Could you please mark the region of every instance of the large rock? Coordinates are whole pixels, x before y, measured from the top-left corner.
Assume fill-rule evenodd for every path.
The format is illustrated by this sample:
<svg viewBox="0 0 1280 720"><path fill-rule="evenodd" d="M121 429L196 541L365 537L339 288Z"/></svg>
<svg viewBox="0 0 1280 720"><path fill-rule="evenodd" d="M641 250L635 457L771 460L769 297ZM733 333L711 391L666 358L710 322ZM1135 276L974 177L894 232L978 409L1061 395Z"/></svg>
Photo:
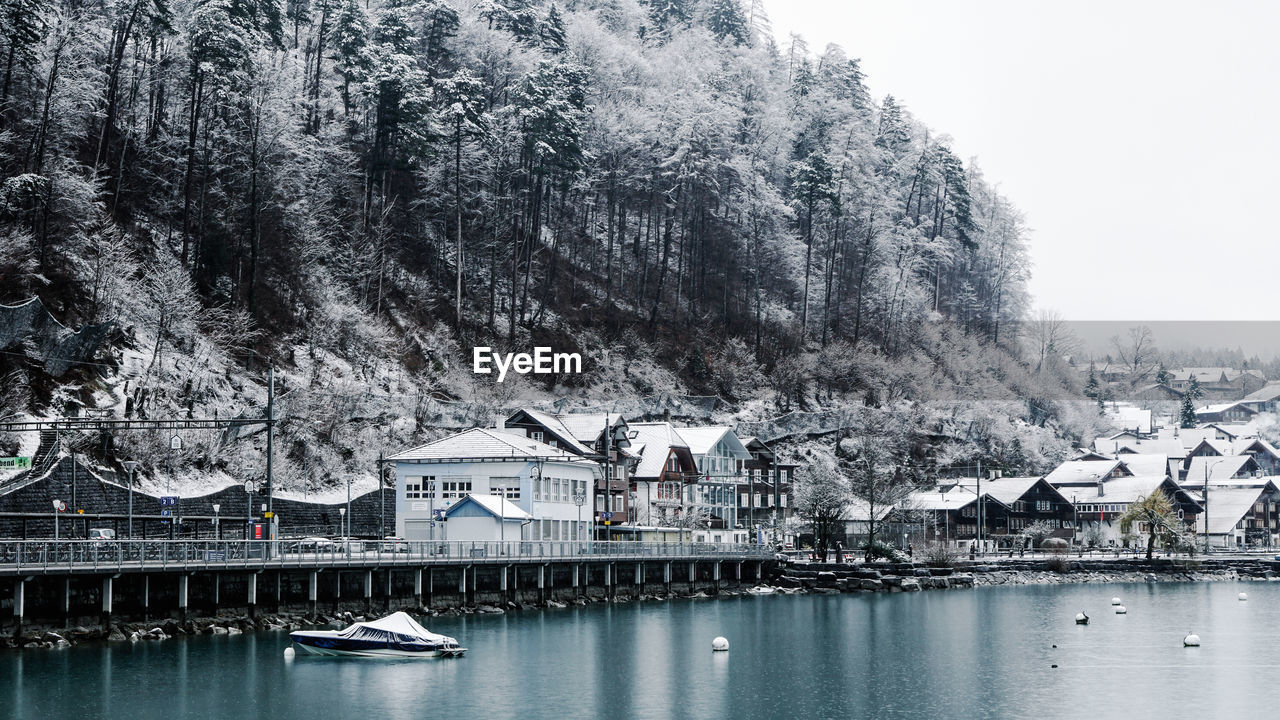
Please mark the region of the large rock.
<svg viewBox="0 0 1280 720"><path fill-rule="evenodd" d="M901 582L900 586L903 591L920 591L921 589L918 579L912 578L903 578Z"/></svg>
<svg viewBox="0 0 1280 720"><path fill-rule="evenodd" d="M974 587L975 579L972 574L957 574L950 578L950 584L954 587Z"/></svg>
<svg viewBox="0 0 1280 720"><path fill-rule="evenodd" d="M879 579L883 576L879 570L868 568L854 569L851 574L855 577L861 579Z"/></svg>
<svg viewBox="0 0 1280 720"><path fill-rule="evenodd" d="M879 579L868 579L862 579L858 581L861 589L875 591L882 591L885 587L884 581Z"/></svg>

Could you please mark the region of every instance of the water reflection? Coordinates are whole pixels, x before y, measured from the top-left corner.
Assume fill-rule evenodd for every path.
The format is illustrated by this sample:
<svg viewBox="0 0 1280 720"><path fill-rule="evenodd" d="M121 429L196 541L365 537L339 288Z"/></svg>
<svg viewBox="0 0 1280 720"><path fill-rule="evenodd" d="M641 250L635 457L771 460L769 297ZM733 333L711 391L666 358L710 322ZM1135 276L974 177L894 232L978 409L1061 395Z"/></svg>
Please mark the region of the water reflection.
<svg viewBox="0 0 1280 720"><path fill-rule="evenodd" d="M260 717L293 720L346 716L407 720L433 716L550 718L600 716L645 718L902 717L1051 717L1079 711L1081 715L1259 716L1268 711L1267 689L1277 668L1272 628L1280 626L1280 588L1267 584L1211 584L1028 587L885 595L775 596L597 606L536 613L426 618L428 629L458 637L471 651L459 660L379 660L306 657L285 662L286 633L214 636L0 654L0 717L45 720L62 717L149 718ZM1201 648L1181 648L1181 637L1193 629L1205 639ZM712 653L710 640L720 634L730 639L730 652ZM1122 596L1130 614L1116 616L1109 605L1112 595ZM1083 607L1095 620L1077 627L1071 617ZM1251 601L1235 600L1243 586Z"/></svg>

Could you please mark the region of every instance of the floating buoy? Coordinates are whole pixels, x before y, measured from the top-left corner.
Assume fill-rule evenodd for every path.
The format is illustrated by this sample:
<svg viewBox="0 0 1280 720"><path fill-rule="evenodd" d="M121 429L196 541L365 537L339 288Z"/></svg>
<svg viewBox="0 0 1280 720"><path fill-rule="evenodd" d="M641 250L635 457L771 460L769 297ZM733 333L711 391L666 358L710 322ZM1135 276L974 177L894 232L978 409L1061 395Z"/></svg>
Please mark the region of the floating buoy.
<svg viewBox="0 0 1280 720"><path fill-rule="evenodd" d="M1115 606L1121 605L1121 599L1118 597L1114 597L1111 599L1111 603L1114 607Z"/></svg>
<svg viewBox="0 0 1280 720"><path fill-rule="evenodd" d="M1051 668L1058 668L1058 666L1057 664L1053 664L1052 663Z"/></svg>
<svg viewBox="0 0 1280 720"><path fill-rule="evenodd" d="M1127 614L1127 608L1122 605L1115 605L1115 614Z"/></svg>
<svg viewBox="0 0 1280 720"><path fill-rule="evenodd" d="M1241 601L1247 601L1248 597L1247 593L1243 592L1242 592L1238 594L1238 600Z"/></svg>
<svg viewBox="0 0 1280 720"><path fill-rule="evenodd" d="M1082 612L1079 612L1075 617L1075 622L1078 624L1088 624L1089 620L1088 616Z"/></svg>
<svg viewBox="0 0 1280 720"><path fill-rule="evenodd" d="M1185 636L1183 641L1185 647L1199 647L1201 643L1200 637L1196 634L1190 633Z"/></svg>
<svg viewBox="0 0 1280 720"><path fill-rule="evenodd" d="M1057 648L1057 645L1055 644L1054 643L1051 647L1055 649Z"/></svg>
<svg viewBox="0 0 1280 720"><path fill-rule="evenodd" d="M295 656L295 652L294 647L290 646L286 647L283 653L285 660L292 660Z"/></svg>
<svg viewBox="0 0 1280 720"><path fill-rule="evenodd" d="M721 635L713 639L712 646L713 651L729 651L729 643L727 639Z"/></svg>

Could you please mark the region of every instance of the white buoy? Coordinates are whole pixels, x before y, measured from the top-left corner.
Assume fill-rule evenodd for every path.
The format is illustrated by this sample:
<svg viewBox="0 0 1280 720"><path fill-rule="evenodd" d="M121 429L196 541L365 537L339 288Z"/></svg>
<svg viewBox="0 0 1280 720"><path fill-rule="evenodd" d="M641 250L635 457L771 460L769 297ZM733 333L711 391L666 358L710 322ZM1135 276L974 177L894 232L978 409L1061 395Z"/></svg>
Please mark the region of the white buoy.
<svg viewBox="0 0 1280 720"><path fill-rule="evenodd" d="M1115 606L1121 605L1121 599L1118 597L1114 597L1111 599L1111 603L1114 607Z"/></svg>
<svg viewBox="0 0 1280 720"><path fill-rule="evenodd" d="M1190 633L1184 637L1184 647L1199 647L1201 643L1200 637L1196 634Z"/></svg>
<svg viewBox="0 0 1280 720"><path fill-rule="evenodd" d="M292 660L295 656L295 652L294 647L290 646L286 647L283 653L285 660Z"/></svg>
<svg viewBox="0 0 1280 720"><path fill-rule="evenodd" d="M1242 592L1238 594L1238 600L1241 601L1247 601L1248 597L1247 593L1243 592Z"/></svg>
<svg viewBox="0 0 1280 720"><path fill-rule="evenodd" d="M1115 614L1127 614L1127 608L1122 605L1115 605Z"/></svg>
<svg viewBox="0 0 1280 720"><path fill-rule="evenodd" d="M713 651L729 651L729 642L724 636L719 636L713 639L712 646Z"/></svg>
<svg viewBox="0 0 1280 720"><path fill-rule="evenodd" d="M1087 624L1089 620L1088 616L1081 612L1075 616L1075 622L1078 624Z"/></svg>

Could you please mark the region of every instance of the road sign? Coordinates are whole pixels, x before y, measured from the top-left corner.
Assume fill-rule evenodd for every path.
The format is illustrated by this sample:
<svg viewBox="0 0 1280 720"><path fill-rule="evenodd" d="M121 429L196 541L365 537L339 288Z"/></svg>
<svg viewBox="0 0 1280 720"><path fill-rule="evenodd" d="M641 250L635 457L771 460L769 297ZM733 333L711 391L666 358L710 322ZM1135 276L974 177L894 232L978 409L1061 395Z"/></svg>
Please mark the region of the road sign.
<svg viewBox="0 0 1280 720"><path fill-rule="evenodd" d="M604 524L607 526L610 526L611 524L611 520L606 520Z"/></svg>
<svg viewBox="0 0 1280 720"><path fill-rule="evenodd" d="M0 469L28 469L32 467L32 457L4 457L0 459Z"/></svg>
<svg viewBox="0 0 1280 720"><path fill-rule="evenodd" d="M164 496L160 497L160 507L176 507L179 500L179 496Z"/></svg>
<svg viewBox="0 0 1280 720"><path fill-rule="evenodd" d="M53 500L52 503L54 509L58 512L64 512L67 507L65 502L60 500Z"/></svg>
<svg viewBox="0 0 1280 720"><path fill-rule="evenodd" d="M206 561L226 561L226 550L206 550Z"/></svg>
<svg viewBox="0 0 1280 720"><path fill-rule="evenodd" d="M606 520L611 520L613 516L613 512L602 512L601 517Z"/></svg>
<svg viewBox="0 0 1280 720"><path fill-rule="evenodd" d="M167 509L162 509L161 512L161 516L166 517L172 516L171 515L171 511Z"/></svg>
<svg viewBox="0 0 1280 720"><path fill-rule="evenodd" d="M254 491L254 482L250 480L245 482L243 486L246 493L252 494Z"/></svg>
<svg viewBox="0 0 1280 720"><path fill-rule="evenodd" d="M274 517L274 513L272 512L265 512L263 516L268 519Z"/></svg>
<svg viewBox="0 0 1280 720"><path fill-rule="evenodd" d="M173 450L178 451L182 450L182 441L179 435L173 435L170 440L170 449Z"/></svg>

